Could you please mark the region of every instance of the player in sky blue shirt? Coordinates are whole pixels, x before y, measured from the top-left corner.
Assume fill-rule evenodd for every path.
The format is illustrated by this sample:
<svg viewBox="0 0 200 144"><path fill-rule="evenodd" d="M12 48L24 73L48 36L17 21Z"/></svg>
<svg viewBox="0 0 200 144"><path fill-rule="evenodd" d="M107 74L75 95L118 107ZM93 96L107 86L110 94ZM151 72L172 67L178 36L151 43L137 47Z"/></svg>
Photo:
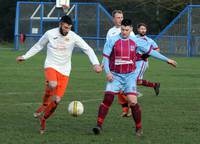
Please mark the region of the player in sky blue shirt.
<svg viewBox="0 0 200 144"><path fill-rule="evenodd" d="M149 87L154 88L156 95L160 94L159 93L160 83L151 82L143 79L143 76L149 65L148 63L148 59L149 55L145 54L138 54L138 58L136 63L137 67L137 68L136 72L137 70L138 76L137 81L138 85L146 86ZM143 23L139 23L137 29L138 27L138 33L137 37L146 41L152 45L153 49L158 51L160 50L156 42L147 36L146 35L147 29L147 25Z"/></svg>
<svg viewBox="0 0 200 144"><path fill-rule="evenodd" d="M135 70L137 77L137 85L140 85L153 88L155 91L156 95L160 94L159 93L160 83L151 82L147 80L143 79L144 74L148 67L149 67L148 60L149 54L144 54L139 52L138 54L137 52L136 70ZM147 36L146 37L147 27L144 23L139 23L137 27L138 33L136 36L138 38L144 40L149 43L152 47L153 51L154 50L160 51L159 50L157 43L152 39ZM131 116L131 114L128 105L127 97L123 93L119 93L121 94L118 94L118 101L119 103L122 107L122 112L121 116L123 117L127 117ZM139 97L140 96L144 95L137 91Z"/></svg>
<svg viewBox="0 0 200 144"><path fill-rule="evenodd" d="M132 31L132 27L131 20L125 18L122 22L121 30L120 34L110 38L111 39L107 40L103 51L103 63L106 74L107 81L104 99L102 103L100 104L97 122L97 126L93 128L94 134L100 134L101 130L105 118L112 103L114 99L114 95L120 93L122 90L127 96L132 113L133 118L135 122L136 127L135 131L137 136L141 136L143 132L142 131L141 114L141 110L140 106L137 101L137 91L136 87L137 83L137 79L135 71L136 67L137 53L148 54L154 57L169 63L174 66L176 66L176 62L164 56L158 52L154 50L150 44L144 40L129 36L131 31Z"/></svg>

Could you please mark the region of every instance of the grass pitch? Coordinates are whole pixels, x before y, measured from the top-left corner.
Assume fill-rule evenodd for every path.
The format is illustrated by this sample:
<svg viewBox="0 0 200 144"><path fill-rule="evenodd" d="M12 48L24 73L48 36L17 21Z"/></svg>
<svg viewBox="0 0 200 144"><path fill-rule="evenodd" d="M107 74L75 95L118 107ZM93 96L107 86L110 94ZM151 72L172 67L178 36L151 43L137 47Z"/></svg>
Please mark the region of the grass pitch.
<svg viewBox="0 0 200 144"><path fill-rule="evenodd" d="M116 97L103 126L103 133L98 136L93 135L91 129L96 123L98 107L103 97L103 92L105 85L105 74L95 74L92 70L92 68L86 55L82 54L74 54L72 60L72 71L68 87L62 101L58 107L53 117L47 120L47 132L43 135L39 135L39 121L33 118L32 114L37 108L41 102L44 91L44 78L43 65L45 57L45 53L40 53L23 63L16 63L15 58L23 53L6 50L0 51L0 130L0 143L3 144L80 144L130 144L134 143L149 144L198 144L200 140L200 70L199 66L200 58L175 58L179 64L177 70L162 62L154 59L150 59L150 67L145 75L145 79L153 81L159 81L161 84L161 92L159 96L155 96L153 89L142 87L138 87L144 96L139 99L143 111L142 116L144 135L138 139L134 134L134 125L131 118L120 118L121 108L118 104ZM73 117L68 114L67 107L72 100L79 100L84 104L85 110L84 114L79 117Z"/></svg>

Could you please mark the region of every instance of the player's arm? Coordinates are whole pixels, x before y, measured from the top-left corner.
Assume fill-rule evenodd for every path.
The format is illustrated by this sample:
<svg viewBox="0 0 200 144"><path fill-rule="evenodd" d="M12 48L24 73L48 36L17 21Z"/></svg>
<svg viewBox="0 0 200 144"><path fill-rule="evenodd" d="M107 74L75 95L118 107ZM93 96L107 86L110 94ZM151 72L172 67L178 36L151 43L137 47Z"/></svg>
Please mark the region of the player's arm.
<svg viewBox="0 0 200 144"><path fill-rule="evenodd" d="M176 67L177 64L176 61L173 60L168 58L157 51L156 50L152 50L149 54L149 55L153 56L153 57L161 60L164 61L173 66Z"/></svg>
<svg viewBox="0 0 200 144"><path fill-rule="evenodd" d="M107 40L104 46L103 55L102 64L104 68L106 75L108 81L112 81L113 80L113 76L110 70L109 64L109 60L113 47L114 44L113 43L112 39L108 39L110 40Z"/></svg>
<svg viewBox="0 0 200 144"><path fill-rule="evenodd" d="M79 36L77 34L75 39L76 39L75 45L76 44L80 49L81 47L81 49L89 58L89 59L93 66L94 70L94 71L98 73L102 71L102 67L101 69L99 61L93 49Z"/></svg>
<svg viewBox="0 0 200 144"><path fill-rule="evenodd" d="M48 41L48 36L47 31L40 39L32 48L27 51L25 55L19 56L16 58L16 61L20 62L25 60L28 59L36 54L44 48L47 44L49 40Z"/></svg>
<svg viewBox="0 0 200 144"><path fill-rule="evenodd" d="M157 44L154 40L150 39L150 42L149 42L151 45L154 51L155 50L159 52L160 50ZM145 60L151 55L145 54L144 54L140 57L144 60Z"/></svg>
<svg viewBox="0 0 200 144"><path fill-rule="evenodd" d="M140 39L141 40L137 40L136 45L137 43L137 51L139 51L143 53L143 54L147 54L152 56L153 57L161 60L167 62L167 63L172 65L172 66L176 67L177 64L176 61L173 60L168 58L157 51L155 49L154 51L152 45L144 40Z"/></svg>
<svg viewBox="0 0 200 144"><path fill-rule="evenodd" d="M110 29L109 29L106 35L106 40L107 42L110 38Z"/></svg>
<svg viewBox="0 0 200 144"><path fill-rule="evenodd" d="M151 45L153 46L153 50L155 50L159 52L160 52L160 49L157 44L152 38L151 41L152 39Z"/></svg>

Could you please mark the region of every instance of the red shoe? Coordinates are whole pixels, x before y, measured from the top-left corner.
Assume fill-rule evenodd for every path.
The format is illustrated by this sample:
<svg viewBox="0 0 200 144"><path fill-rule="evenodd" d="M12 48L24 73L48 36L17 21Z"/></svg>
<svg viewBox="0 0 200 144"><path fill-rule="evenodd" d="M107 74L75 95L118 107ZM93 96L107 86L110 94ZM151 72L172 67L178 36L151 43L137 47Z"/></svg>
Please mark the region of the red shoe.
<svg viewBox="0 0 200 144"><path fill-rule="evenodd" d="M40 130L40 134L44 134L46 126L46 119L43 117L40 118L40 123L41 129Z"/></svg>

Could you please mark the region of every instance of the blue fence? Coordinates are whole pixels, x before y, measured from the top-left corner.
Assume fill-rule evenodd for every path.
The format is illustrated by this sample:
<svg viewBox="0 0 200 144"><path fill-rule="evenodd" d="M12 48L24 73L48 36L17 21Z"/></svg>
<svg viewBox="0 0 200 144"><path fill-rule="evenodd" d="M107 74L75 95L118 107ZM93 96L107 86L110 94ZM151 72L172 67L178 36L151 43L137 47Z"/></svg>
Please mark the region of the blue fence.
<svg viewBox="0 0 200 144"><path fill-rule="evenodd" d="M200 5L188 5L161 33L156 36L151 36L156 40L158 44L161 49L162 53L175 55L186 56L190 57L193 56L200 56ZM44 32L51 28L57 27L61 16L64 15L63 10L55 8L55 3L51 2L17 2L16 12L15 31L15 50L31 48L35 42L37 42ZM69 15L73 18L74 24L74 31L80 35L97 51L102 51L103 46L105 42L105 37L108 30L113 24L111 15L107 11L101 4L97 3L90 3L71 3L71 8L73 8ZM21 34L26 36L25 42L21 42L20 38Z"/></svg>
<svg viewBox="0 0 200 144"><path fill-rule="evenodd" d="M189 5L169 24L156 38L157 42L161 48L162 52L169 54L192 57L190 56L200 56L200 5Z"/></svg>
<svg viewBox="0 0 200 144"><path fill-rule="evenodd" d="M21 1L17 3L16 11L15 30L15 50L31 48L35 42L40 38L45 31L51 28L57 27L61 16L65 14L62 9L57 9L54 2L29 2ZM80 35L97 51L101 51L103 47L105 41L105 37L108 29L113 26L111 16L101 4L97 3L84 3L71 3L70 6L72 8L69 14L72 18L74 22L74 31ZM25 41L23 41L19 38L22 36L25 36Z"/></svg>

